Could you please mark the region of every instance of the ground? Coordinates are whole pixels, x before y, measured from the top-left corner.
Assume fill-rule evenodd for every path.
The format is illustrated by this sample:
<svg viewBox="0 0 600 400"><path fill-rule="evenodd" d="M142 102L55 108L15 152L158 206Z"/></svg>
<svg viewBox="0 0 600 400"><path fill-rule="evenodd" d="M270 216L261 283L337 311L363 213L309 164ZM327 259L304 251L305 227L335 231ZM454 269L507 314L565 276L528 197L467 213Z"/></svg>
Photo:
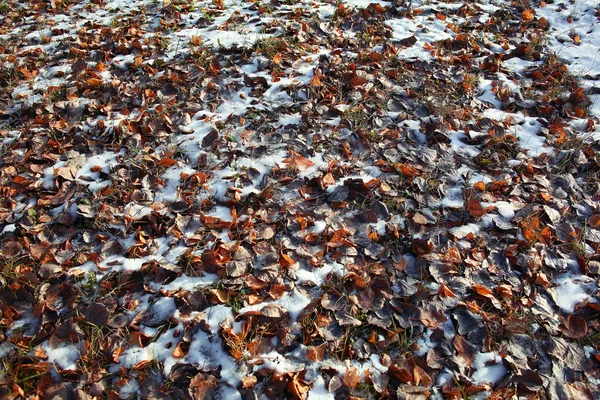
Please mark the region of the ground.
<svg viewBox="0 0 600 400"><path fill-rule="evenodd" d="M593 0L517 1L223 0L204 1L0 0L0 394L3 398L294 399L596 399L600 397L600 152L600 8Z"/></svg>

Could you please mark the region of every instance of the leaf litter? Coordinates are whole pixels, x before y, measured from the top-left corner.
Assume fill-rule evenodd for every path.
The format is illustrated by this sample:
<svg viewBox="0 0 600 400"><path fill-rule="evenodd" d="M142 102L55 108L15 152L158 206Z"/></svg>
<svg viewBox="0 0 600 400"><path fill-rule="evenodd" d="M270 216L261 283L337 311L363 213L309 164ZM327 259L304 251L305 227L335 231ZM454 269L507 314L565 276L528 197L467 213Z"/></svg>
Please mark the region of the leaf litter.
<svg viewBox="0 0 600 400"><path fill-rule="evenodd" d="M1 208L0 333L0 395L5 398L285 398L308 399L361 398L423 399L496 398L597 399L600 395L599 299L600 239L599 72L600 8L590 0L566 2L318 1L62 1L1 2L0 55Z"/></svg>

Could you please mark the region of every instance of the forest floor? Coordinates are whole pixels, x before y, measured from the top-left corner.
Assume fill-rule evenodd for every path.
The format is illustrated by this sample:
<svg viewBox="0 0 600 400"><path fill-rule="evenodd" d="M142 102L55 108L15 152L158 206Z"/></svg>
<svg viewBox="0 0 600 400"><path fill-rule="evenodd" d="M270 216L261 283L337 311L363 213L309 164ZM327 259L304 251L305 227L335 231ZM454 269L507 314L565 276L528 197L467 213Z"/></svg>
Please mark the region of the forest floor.
<svg viewBox="0 0 600 400"><path fill-rule="evenodd" d="M230 0L196 1L60 0L0 1L0 398L295 399L381 398L386 399L599 399L600 393L600 8L595 0L510 1Z"/></svg>

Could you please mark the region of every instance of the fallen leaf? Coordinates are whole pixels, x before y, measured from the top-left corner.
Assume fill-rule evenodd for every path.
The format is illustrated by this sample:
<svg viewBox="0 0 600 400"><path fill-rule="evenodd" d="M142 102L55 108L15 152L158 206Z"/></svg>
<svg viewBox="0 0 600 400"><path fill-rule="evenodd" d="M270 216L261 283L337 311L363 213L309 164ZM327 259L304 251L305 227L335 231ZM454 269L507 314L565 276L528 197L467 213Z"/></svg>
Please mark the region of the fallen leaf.
<svg viewBox="0 0 600 400"><path fill-rule="evenodd" d="M349 367L346 371L343 377L343 381L346 386L352 389L354 389L360 381L360 373L357 369L353 367Z"/></svg>
<svg viewBox="0 0 600 400"><path fill-rule="evenodd" d="M449 288L448 287L445 282L440 285L439 293L440 297L456 297L456 294Z"/></svg>
<svg viewBox="0 0 600 400"><path fill-rule="evenodd" d="M174 165L175 165L176 161L174 159L166 157L166 158L161 159L158 163L158 165L165 167L170 167Z"/></svg>
<svg viewBox="0 0 600 400"><path fill-rule="evenodd" d="M295 167L297 170L301 172L315 165L312 161L291 150L290 151L290 156L282 161L287 164L291 167Z"/></svg>
<svg viewBox="0 0 600 400"><path fill-rule="evenodd" d="M530 10L525 10L521 13L521 17L524 22L529 22L533 20L535 13L533 10L529 9Z"/></svg>
<svg viewBox="0 0 600 400"><path fill-rule="evenodd" d="M478 218L486 214L485 210L480 203L480 202L474 199L470 199L467 203L467 209L471 215L475 218Z"/></svg>
<svg viewBox="0 0 600 400"><path fill-rule="evenodd" d="M600 214L593 214L588 220L589 225L593 228L599 228L600 226Z"/></svg>

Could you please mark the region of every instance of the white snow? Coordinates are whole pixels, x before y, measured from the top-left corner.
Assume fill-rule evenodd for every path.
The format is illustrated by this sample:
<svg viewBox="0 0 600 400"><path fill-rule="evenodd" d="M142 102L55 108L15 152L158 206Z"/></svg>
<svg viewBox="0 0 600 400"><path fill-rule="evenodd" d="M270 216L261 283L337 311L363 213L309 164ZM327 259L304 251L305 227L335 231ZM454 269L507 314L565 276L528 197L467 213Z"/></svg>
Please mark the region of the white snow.
<svg viewBox="0 0 600 400"><path fill-rule="evenodd" d="M296 272L297 279L296 283L298 284L309 281L315 284L320 287L325 281L327 276L331 273L342 274L345 269L343 265L336 262L329 262L318 268L313 268L310 270L302 268Z"/></svg>
<svg viewBox="0 0 600 400"><path fill-rule="evenodd" d="M206 214L208 216L215 217L223 221L229 222L233 222L233 217L229 208L222 206L217 206L214 208Z"/></svg>
<svg viewBox="0 0 600 400"><path fill-rule="evenodd" d="M502 363L502 358L495 352L491 352L487 353L480 353L476 354L473 366L475 370L471 377L475 384L480 384L489 383L494 384L498 383L506 374L507 370Z"/></svg>
<svg viewBox="0 0 600 400"><path fill-rule="evenodd" d="M595 300L587 293L595 288L594 280L584 275L580 275L578 276L565 276L554 281L559 285L554 288L556 292L558 300L558 305L565 313L572 313L574 310L576 305L586 300L595 302Z"/></svg>
<svg viewBox="0 0 600 400"><path fill-rule="evenodd" d="M50 345L48 340L40 345L48 357L47 361L52 364L56 365L61 370L77 370L77 362L81 356L81 352L77 344L65 343L61 343L54 346Z"/></svg>

